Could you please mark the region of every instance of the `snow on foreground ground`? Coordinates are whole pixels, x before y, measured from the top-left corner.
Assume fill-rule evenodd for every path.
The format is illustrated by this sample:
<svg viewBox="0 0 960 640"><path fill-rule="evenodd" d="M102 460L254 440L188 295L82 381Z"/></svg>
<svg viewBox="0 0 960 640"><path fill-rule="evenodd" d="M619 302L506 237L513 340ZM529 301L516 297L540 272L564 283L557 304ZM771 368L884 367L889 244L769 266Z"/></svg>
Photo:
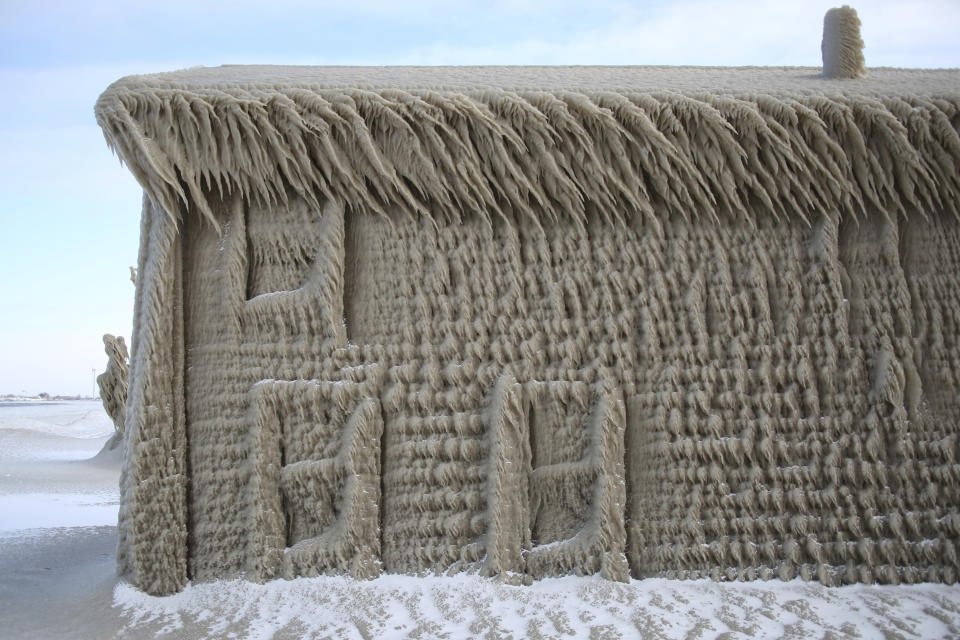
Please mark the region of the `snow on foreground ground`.
<svg viewBox="0 0 960 640"><path fill-rule="evenodd" d="M309 638L638 638L960 638L960 594L956 588L939 585L825 588L813 582L721 583L702 581L643 580L621 585L597 578L570 577L540 581L529 587L512 587L472 576L421 578L386 576L366 582L342 578L312 578L258 585L242 581L226 581L189 586L183 593L164 598L152 598L122 584L114 591L114 604L123 610L130 631L143 624L157 631L157 636L192 637L198 631L209 636L258 639Z"/></svg>
<svg viewBox="0 0 960 640"><path fill-rule="evenodd" d="M112 425L96 402L21 405L0 403L0 638L42 640L49 638L289 639L300 638L748 638L960 638L960 587L939 585L824 588L817 583L787 582L723 583L650 580L619 584L592 578L566 578L541 581L530 587L512 587L472 576L418 578L390 575L364 583L345 578L318 578L255 584L239 580L190 585L183 593L157 599L116 581L115 563L118 460L94 456L112 432Z"/></svg>

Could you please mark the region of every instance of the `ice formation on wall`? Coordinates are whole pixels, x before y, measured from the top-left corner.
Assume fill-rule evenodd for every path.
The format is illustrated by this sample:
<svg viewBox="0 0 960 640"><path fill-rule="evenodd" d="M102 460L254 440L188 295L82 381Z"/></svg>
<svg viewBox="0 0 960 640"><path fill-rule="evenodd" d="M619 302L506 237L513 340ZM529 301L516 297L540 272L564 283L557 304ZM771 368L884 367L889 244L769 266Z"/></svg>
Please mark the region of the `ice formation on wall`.
<svg viewBox="0 0 960 640"><path fill-rule="evenodd" d="M814 578L828 584L958 579L960 383L960 97L957 73L884 71L843 86L789 70L519 69L346 70L253 67L126 78L103 94L96 111L106 136L145 188L120 519L119 567L137 586L152 593L170 593L191 580L246 574L253 579L334 573L474 571L516 582L569 573L609 577Z"/></svg>
<svg viewBox="0 0 960 640"><path fill-rule="evenodd" d="M116 430L114 435L106 445L105 449L115 449L122 440L125 430L125 418L128 381L128 353L123 337L106 334L102 337L108 360L104 373L100 375L96 379L104 409L113 422Z"/></svg>
<svg viewBox="0 0 960 640"><path fill-rule="evenodd" d="M823 36L821 47L823 63L823 76L831 78L858 78L866 73L863 51L864 44L860 32L861 22L855 9L845 5L839 8L831 9L825 14Z"/></svg>

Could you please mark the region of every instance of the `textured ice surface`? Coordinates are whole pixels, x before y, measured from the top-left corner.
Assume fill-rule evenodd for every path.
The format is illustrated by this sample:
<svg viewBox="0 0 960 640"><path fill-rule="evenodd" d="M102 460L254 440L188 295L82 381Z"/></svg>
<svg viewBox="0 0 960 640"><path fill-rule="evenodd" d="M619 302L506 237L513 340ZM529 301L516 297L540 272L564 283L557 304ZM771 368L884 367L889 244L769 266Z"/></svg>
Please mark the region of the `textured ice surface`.
<svg viewBox="0 0 960 640"><path fill-rule="evenodd" d="M126 424L130 430L121 493L119 564L124 575L149 593L172 593L191 580L282 575L475 572L517 582L565 574L732 580L799 577L824 583L957 581L960 532L960 403L960 71L872 70L865 79L835 80L806 69L485 68L383 69L229 67L123 79L104 92L96 111L107 138L144 186L145 198Z"/></svg>

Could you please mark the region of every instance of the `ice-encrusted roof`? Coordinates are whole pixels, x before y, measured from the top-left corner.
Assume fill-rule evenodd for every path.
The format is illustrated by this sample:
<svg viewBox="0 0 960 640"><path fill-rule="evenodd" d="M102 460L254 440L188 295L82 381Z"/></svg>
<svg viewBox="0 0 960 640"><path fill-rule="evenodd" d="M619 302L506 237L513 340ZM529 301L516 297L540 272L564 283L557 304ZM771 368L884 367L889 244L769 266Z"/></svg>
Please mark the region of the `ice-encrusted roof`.
<svg viewBox="0 0 960 640"><path fill-rule="evenodd" d="M129 77L112 84L98 100L96 114L108 141L154 200L174 215L181 201L213 218L208 202L210 192L240 190L246 199L284 201L292 190L311 201L335 199L354 211L382 212L396 208L433 217L457 218L468 210L489 216L529 215L548 220L564 215L582 221L590 205L607 218L716 215L796 215L806 218L829 210L857 216L873 207L889 214L957 212L960 189L960 70L870 69L866 77L852 80L823 79L816 68L564 67L316 67L226 66Z"/></svg>

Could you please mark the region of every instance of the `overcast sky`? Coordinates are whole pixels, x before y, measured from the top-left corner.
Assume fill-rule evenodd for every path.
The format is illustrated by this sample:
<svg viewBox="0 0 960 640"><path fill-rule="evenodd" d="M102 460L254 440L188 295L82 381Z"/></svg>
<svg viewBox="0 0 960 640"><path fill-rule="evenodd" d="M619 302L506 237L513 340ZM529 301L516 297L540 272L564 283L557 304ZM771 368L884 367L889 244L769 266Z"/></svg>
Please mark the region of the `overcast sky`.
<svg viewBox="0 0 960 640"><path fill-rule="evenodd" d="M561 64L782 65L819 66L823 13L838 2L710 1L637 2L509 0L470 2L420 0L311 2L306 0L156 1L63 2L0 0L0 177L0 393L91 394L93 369L101 372L106 361L100 337L105 331L129 337L134 293L127 266L136 264L139 227L140 190L133 179L108 151L91 112L97 96L112 81L124 75L230 63L311 64ZM960 67L960 0L876 1L853 2L862 20L867 66Z"/></svg>

